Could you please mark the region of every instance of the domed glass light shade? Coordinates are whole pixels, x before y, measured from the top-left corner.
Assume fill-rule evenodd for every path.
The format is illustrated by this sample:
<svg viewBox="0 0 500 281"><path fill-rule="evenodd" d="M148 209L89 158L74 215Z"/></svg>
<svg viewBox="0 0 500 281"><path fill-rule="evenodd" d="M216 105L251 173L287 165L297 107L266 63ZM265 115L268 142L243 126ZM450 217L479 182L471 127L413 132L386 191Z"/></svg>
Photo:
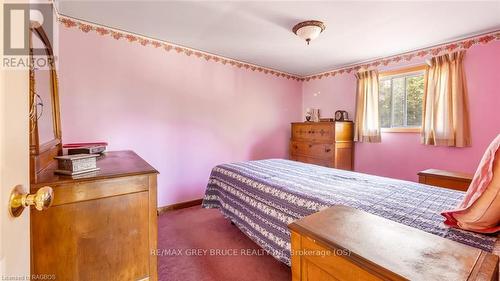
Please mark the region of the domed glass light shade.
<svg viewBox="0 0 500 281"><path fill-rule="evenodd" d="M293 27L293 31L297 36L306 41L309 46L310 41L315 39L319 36L321 32L325 30L326 26L323 22L314 20L309 20L311 21L306 21L299 23Z"/></svg>

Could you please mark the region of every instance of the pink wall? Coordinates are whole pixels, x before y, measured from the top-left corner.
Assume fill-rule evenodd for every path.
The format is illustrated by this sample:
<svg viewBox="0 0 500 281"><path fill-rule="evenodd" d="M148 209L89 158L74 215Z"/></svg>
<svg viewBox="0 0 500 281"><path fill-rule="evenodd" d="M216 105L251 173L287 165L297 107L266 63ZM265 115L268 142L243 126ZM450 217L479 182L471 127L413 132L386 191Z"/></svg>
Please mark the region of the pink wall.
<svg viewBox="0 0 500 281"><path fill-rule="evenodd" d="M433 168L467 172L473 173L486 147L496 135L500 133L500 40L484 45L477 45L469 49L465 61L465 69L469 92L470 118L472 130L472 147L466 148L456 148L425 146L420 144L419 134L413 133L382 133L382 143L357 143L355 147L355 169L361 172L409 180L417 180L417 172L424 169ZM351 118L354 118L356 83L355 76L349 73L338 76L303 82L303 110L308 107L319 107L323 116L331 116L336 110L341 109L347 110Z"/></svg>
<svg viewBox="0 0 500 281"><path fill-rule="evenodd" d="M158 183L158 202L159 206L190 200L202 197L212 167L218 164L235 161L276 157L285 158L288 154L289 122L301 120L301 82L206 61L195 57L129 43L123 39L119 41L92 33L87 34L78 30L60 27L59 73L62 119L63 141L68 142L103 140L109 141L109 150L132 149L160 171Z"/></svg>
<svg viewBox="0 0 500 281"><path fill-rule="evenodd" d="M217 164L235 161L276 157L288 158L289 122L301 120L306 107L320 108L322 116L332 116L337 109L348 110L350 118L354 118L356 82L354 75L345 74L302 83L183 55L110 38L61 27L59 35L59 69L63 138L64 142L105 140L110 143L109 150L130 149L134 150L159 170L158 192L159 206L185 201L202 197L211 168ZM473 172L485 148L496 134L500 133L500 115L497 111L500 106L500 40L486 45L474 46L468 51L465 66L468 83L473 145L469 148L454 148L423 146L419 142L419 135L411 133L383 133L383 142L379 144L357 143L355 153L355 170L362 172L416 181L418 171L428 168L436 168L468 172Z"/></svg>
<svg viewBox="0 0 500 281"><path fill-rule="evenodd" d="M305 82L304 80L302 87L303 95L303 110L305 114L306 108L320 108L320 116L327 117L333 117L336 110L347 110L350 119L354 118L355 111L356 91L356 79L354 75L350 74L337 75L337 76Z"/></svg>

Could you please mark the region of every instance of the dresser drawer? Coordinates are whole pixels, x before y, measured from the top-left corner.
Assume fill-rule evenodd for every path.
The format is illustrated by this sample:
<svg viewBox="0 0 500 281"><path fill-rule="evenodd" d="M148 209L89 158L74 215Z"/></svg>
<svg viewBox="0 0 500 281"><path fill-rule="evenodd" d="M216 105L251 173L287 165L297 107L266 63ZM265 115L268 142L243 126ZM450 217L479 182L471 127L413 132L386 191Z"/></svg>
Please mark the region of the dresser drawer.
<svg viewBox="0 0 500 281"><path fill-rule="evenodd" d="M334 151L334 144L322 143L303 142L297 141L291 141L290 146L290 150L291 154L295 154L302 155L315 158L326 159L333 159Z"/></svg>
<svg viewBox="0 0 500 281"><path fill-rule="evenodd" d="M333 160L329 159L322 159L304 156L303 155L291 154L291 160L297 161L305 163L313 164L326 167L333 167Z"/></svg>
<svg viewBox="0 0 500 281"><path fill-rule="evenodd" d="M333 249L324 247L312 239L307 237L301 237L301 251L307 253L312 253L312 254L302 256L301 263L303 270L301 273L301 280L323 280L327 281L332 280L352 280L375 281L381 281L384 280L374 275L343 256L350 254L349 250ZM291 235L299 235L294 233Z"/></svg>
<svg viewBox="0 0 500 281"><path fill-rule="evenodd" d="M147 207L149 198L147 191L143 191L105 198L83 201L75 203L53 206L42 212L31 211L32 248L44 254L45 258L39 257L32 260L32 271L39 275L49 273L54 274L56 280L78 280L82 281L97 280L115 281L128 280L140 280L149 275L153 281L153 273L149 272L151 250L157 249L149 247L149 211Z"/></svg>
<svg viewBox="0 0 500 281"><path fill-rule="evenodd" d="M291 135L292 139L308 139L309 137L309 133L311 129L311 125L308 123L302 123L300 124L292 124L292 131Z"/></svg>
<svg viewBox="0 0 500 281"><path fill-rule="evenodd" d="M334 140L335 136L335 131L334 126L330 123L323 123L317 122L319 123L304 123L292 124L292 139L295 140L318 141L325 141Z"/></svg>
<svg viewBox="0 0 500 281"><path fill-rule="evenodd" d="M54 200L52 206L55 206L97 199L116 196L143 191L148 191L149 187L149 175L136 175L138 176L118 177L119 178L104 179L99 181L83 182L70 183L52 186L54 190ZM36 192L37 189L33 191L31 192Z"/></svg>

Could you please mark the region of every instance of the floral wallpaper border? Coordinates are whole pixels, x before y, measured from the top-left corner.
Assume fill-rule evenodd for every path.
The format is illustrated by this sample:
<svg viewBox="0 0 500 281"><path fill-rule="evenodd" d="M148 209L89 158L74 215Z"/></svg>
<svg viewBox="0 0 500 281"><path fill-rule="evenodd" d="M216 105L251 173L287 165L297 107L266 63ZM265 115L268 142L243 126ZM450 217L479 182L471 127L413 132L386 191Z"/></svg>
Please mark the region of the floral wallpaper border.
<svg viewBox="0 0 500 281"><path fill-rule="evenodd" d="M117 40L126 40L131 43L141 44L143 46L150 46L156 48L162 48L166 51L174 51L178 53L182 53L188 56L192 55L196 57L230 66L256 71L298 81L307 81L359 71L361 69L365 69L399 63L403 61L410 61L415 58L422 58L430 56L435 56L458 50L465 50L477 44L486 44L495 40L500 40L500 30L498 30L483 34L429 48L417 50L405 53L373 60L357 64L350 65L325 72L317 74L302 76L295 75L280 71L224 57L177 45L163 41L118 30L72 18L58 14L58 21L67 28L77 28L85 33L95 32L102 36L109 36Z"/></svg>
<svg viewBox="0 0 500 281"><path fill-rule="evenodd" d="M434 47L417 50L401 54L368 61L363 63L359 63L317 74L310 75L302 77L302 81L308 81L346 73L356 72L363 69L375 68L379 66L385 66L399 63L403 61L410 61L415 58L421 58L440 55L459 50L466 50L474 45L481 44L486 44L494 40L500 40L500 30L494 31L445 44L438 45Z"/></svg>
<svg viewBox="0 0 500 281"><path fill-rule="evenodd" d="M134 34L114 29L83 21L70 18L66 16L59 15L58 20L61 23L67 28L77 28L85 33L95 32L102 36L109 36L117 40L126 40L131 43L135 43L144 46L150 46L156 48L161 48L168 52L173 51L187 55L205 59L207 61L211 61L240 68L248 69L252 71L256 71L298 81L302 81L302 77L284 72L247 63L200 51L193 49L176 45L171 43Z"/></svg>

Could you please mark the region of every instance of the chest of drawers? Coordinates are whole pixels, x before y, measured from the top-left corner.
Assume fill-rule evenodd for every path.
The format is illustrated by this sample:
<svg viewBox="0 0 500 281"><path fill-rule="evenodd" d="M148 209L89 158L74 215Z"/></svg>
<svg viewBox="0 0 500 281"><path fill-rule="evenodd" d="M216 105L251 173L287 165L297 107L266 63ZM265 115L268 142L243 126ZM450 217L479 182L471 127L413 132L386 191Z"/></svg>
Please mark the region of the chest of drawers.
<svg viewBox="0 0 500 281"><path fill-rule="evenodd" d="M353 123L349 121L344 122L309 122L291 123L290 158L292 160L335 168L349 170L353 170Z"/></svg>
<svg viewBox="0 0 500 281"><path fill-rule="evenodd" d="M98 160L99 171L75 176L56 175L51 167L39 175L31 187L31 194L44 186L51 186L55 192L52 206L42 212L31 210L31 241L32 247L31 274L53 274L57 280L94 281L148 280L157 281L157 257L153 254L157 249L157 188L156 183L157 171L145 161L132 151L116 151L107 153Z"/></svg>

